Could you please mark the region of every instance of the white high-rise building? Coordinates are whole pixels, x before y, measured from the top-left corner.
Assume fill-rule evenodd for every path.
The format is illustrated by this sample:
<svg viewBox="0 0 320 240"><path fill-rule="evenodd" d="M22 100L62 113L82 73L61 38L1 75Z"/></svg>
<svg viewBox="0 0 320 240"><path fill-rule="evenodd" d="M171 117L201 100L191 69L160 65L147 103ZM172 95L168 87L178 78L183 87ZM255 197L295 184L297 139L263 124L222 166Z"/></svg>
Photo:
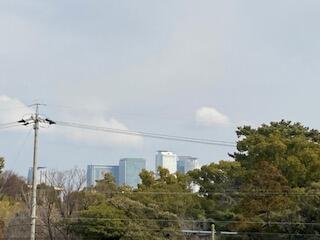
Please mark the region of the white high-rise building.
<svg viewBox="0 0 320 240"><path fill-rule="evenodd" d="M195 169L200 169L200 165L197 158L190 156L180 156L178 157L177 166L177 171L181 173L186 174L186 173Z"/></svg>
<svg viewBox="0 0 320 240"><path fill-rule="evenodd" d="M173 153L168 151L163 151L161 150L157 152L156 156L156 160L155 165L156 171L159 166L163 168L168 169L171 174L173 174L177 172L177 155Z"/></svg>

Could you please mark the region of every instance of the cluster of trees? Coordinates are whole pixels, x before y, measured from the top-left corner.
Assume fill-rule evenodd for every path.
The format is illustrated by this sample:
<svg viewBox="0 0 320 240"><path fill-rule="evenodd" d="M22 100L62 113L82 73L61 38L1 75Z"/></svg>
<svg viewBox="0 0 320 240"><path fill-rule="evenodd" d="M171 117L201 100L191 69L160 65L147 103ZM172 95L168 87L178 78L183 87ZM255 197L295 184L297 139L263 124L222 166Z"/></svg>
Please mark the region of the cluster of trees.
<svg viewBox="0 0 320 240"><path fill-rule="evenodd" d="M77 168L64 172L53 172L49 178L52 184L39 186L37 239L63 239L67 240L82 239L122 240L137 239L153 239L157 240L168 239L199 239L198 236L188 236L182 233L181 229L209 230L213 222L217 231L236 231L236 235L218 235L219 239L320 239L320 133L316 130L310 129L300 124L282 121L263 125L257 128L246 126L237 129L237 151L230 155L234 160L208 164L186 174L171 174L165 169L158 168L157 177L152 171L143 170L140 175L141 183L136 190L126 186L117 186L112 176L108 174L92 188L83 188L85 177L84 172ZM29 221L30 191L23 179L10 172L3 172L0 178L0 237L13 238L25 237L29 230ZM192 192L195 185L199 187L199 192ZM3 158L0 161L3 167Z"/></svg>
<svg viewBox="0 0 320 240"><path fill-rule="evenodd" d="M319 202L320 198L320 133L316 130L310 129L299 124L286 121L280 121L254 128L247 126L238 128L237 133L239 140L237 144L237 152L231 155L235 160L231 162L222 161L217 164L213 163L190 173L194 181L201 186L199 194L203 197L203 207L206 213L206 218L214 219L218 229L242 232L242 238L247 239L318 239L320 228Z"/></svg>

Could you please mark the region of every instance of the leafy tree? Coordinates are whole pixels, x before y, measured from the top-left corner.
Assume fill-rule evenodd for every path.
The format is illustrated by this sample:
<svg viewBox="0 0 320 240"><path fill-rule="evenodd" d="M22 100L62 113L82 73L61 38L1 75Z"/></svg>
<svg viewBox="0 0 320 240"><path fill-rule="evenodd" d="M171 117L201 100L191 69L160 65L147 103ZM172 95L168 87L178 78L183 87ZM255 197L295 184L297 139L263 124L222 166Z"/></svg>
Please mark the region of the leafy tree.
<svg viewBox="0 0 320 240"><path fill-rule="evenodd" d="M256 129L246 126L238 128L237 133L239 139L237 146L238 151L235 155L235 160L241 163L242 166L246 169L252 169L260 167L260 161L266 161L278 168L283 176L288 180L288 184L292 187L302 187L310 185L313 182L320 180L320 135L318 131L303 126L299 123L293 123L283 120L279 122L272 122L268 125L264 124Z"/></svg>
<svg viewBox="0 0 320 240"><path fill-rule="evenodd" d="M144 169L143 169L140 174L140 177L142 182L143 183L139 184L139 188L149 188L155 184L156 182L156 180L153 172L152 171L148 171Z"/></svg>
<svg viewBox="0 0 320 240"><path fill-rule="evenodd" d="M296 222L301 222L308 223L310 224L298 224L293 226L296 232L301 233L312 234L316 234L319 239L320 228L319 224L320 220L320 211L319 207L320 203L320 182L313 182L307 188L303 188L293 189L296 194L293 199L298 206L298 208L294 215L287 221L293 221L297 218ZM288 229L285 227L284 231Z"/></svg>
<svg viewBox="0 0 320 240"><path fill-rule="evenodd" d="M226 225L224 221L232 220L235 215L234 209L239 202L239 196L235 195L233 191L238 191L244 179L244 172L239 162L221 161L218 164L214 163L202 166L201 169L197 169L189 172L193 182L200 187L199 193L201 197L200 199L201 205L205 212L206 218L214 221L218 230L226 230Z"/></svg>
<svg viewBox="0 0 320 240"><path fill-rule="evenodd" d="M247 174L245 183L241 187L240 191L241 199L240 203L236 206L237 219L241 223L236 225L237 230L259 232L277 232L279 229L277 225L270 225L270 222L283 221L281 218L286 216L290 210L295 208L295 206L291 199L289 194L290 190L287 180L282 176L278 169L265 161L260 163L260 167L258 169Z"/></svg>
<svg viewBox="0 0 320 240"><path fill-rule="evenodd" d="M115 179L111 173L107 173L103 176L105 177L101 180L98 180L95 187L93 188L98 192L104 194L109 197L111 197L115 195L118 190L118 188L115 182Z"/></svg>
<svg viewBox="0 0 320 240"><path fill-rule="evenodd" d="M81 211L80 216L77 221L71 224L71 230L87 239L108 239L117 240L136 239L143 240L154 239L156 240L171 239L179 240L184 238L180 232L180 228L178 218L174 215L170 213L162 211L158 209L146 206L138 202L123 196L118 196L107 200L106 202L95 206L90 206L88 210Z"/></svg>
<svg viewBox="0 0 320 240"><path fill-rule="evenodd" d="M154 204L145 205L140 199L135 200L135 195L131 188L116 187L113 178L106 174L103 180L99 181L94 189L96 193L90 189L85 190L85 198L98 194L100 201L85 201L90 203L88 207L79 211L78 221L69 223L69 229L75 233L86 239L105 239L120 240L139 239L143 240L152 239L159 240L166 239L183 240L184 236L180 231L180 222L176 215L172 213L164 211L158 206Z"/></svg>
<svg viewBox="0 0 320 240"><path fill-rule="evenodd" d="M180 232L181 228L178 217L174 214L166 211L164 211L157 206L153 205L147 206L142 203L123 196L119 196L114 198L110 199L109 203L115 207L122 210L125 214L125 218L129 220L126 221L126 230L125 235L120 239L137 239L142 240L153 239L157 240L168 239L181 240L185 238Z"/></svg>
<svg viewBox="0 0 320 240"><path fill-rule="evenodd" d="M238 128L237 134L239 138L237 146L238 151L234 155L236 161L241 164L245 172L245 178L241 186L241 191L246 192L243 196L237 210L238 215L236 219L241 222L235 228L244 231L271 232L296 233L318 233L317 227L313 225L303 224L303 222L314 222L317 211L315 206L317 203L317 196L311 197L307 195L299 195L299 193L305 193L314 191L320 179L320 133L316 130L307 128L298 123L283 120L279 122L272 122L268 125L264 124L255 129L248 126ZM270 222L289 222L293 224L270 224ZM257 236L256 239L262 239ZM255 239L252 235L250 238ZM282 236L278 235L278 239Z"/></svg>
<svg viewBox="0 0 320 240"><path fill-rule="evenodd" d="M122 219L124 218L124 213L120 210L114 207L104 203L94 206L90 206L88 210L83 210L80 214L79 220L71 225L71 230L80 235L86 239L117 240L121 238L124 234L124 230L125 224Z"/></svg>
<svg viewBox="0 0 320 240"><path fill-rule="evenodd" d="M168 170L160 167L158 171L159 178L156 179L153 172L149 172L145 170L141 172L140 177L142 181L137 190L133 192L132 196L131 198L147 205L155 205L164 211L168 211L177 215L183 218L188 218L195 219L203 218L204 213L201 208L197 194L192 194L191 181L192 180L189 176L177 173L178 174L170 174Z"/></svg>

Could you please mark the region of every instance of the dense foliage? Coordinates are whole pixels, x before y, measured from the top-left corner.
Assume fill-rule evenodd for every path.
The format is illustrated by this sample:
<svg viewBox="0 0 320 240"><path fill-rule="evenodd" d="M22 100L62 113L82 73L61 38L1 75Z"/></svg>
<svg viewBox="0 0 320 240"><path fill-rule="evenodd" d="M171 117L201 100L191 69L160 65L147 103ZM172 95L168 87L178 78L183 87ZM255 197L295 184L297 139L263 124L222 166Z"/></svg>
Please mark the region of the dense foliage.
<svg viewBox="0 0 320 240"><path fill-rule="evenodd" d="M261 125L258 129L247 126L237 128L237 151L231 155L233 159L205 165L186 174L170 174L168 170L159 168L156 174L150 171L144 170L140 173L141 183L136 190L126 186L117 186L109 173L92 188L83 188L84 179L78 169L56 174L52 177L52 186L40 185L38 189L39 193L38 210L39 225L37 229L38 239L99 239L103 240L152 239L158 240L167 239L198 239L196 235L187 235L182 233L182 229L203 230L210 230L212 222L218 231L237 231L239 234L227 236L218 235L218 239L320 239L320 133L316 130L310 129L299 124L285 121ZM2 172L0 178L0 237L15 238L26 235L29 230L29 218L30 190L21 178L11 172ZM3 167L4 160L0 159L0 172Z"/></svg>

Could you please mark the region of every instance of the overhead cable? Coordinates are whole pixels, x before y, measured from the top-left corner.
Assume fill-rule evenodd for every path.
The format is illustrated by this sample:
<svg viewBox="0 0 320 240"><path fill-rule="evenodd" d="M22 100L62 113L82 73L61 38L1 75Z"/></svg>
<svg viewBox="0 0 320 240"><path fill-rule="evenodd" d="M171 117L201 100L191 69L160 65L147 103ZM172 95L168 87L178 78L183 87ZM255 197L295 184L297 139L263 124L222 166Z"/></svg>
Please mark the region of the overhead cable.
<svg viewBox="0 0 320 240"><path fill-rule="evenodd" d="M16 120L15 122L14 122L0 123L0 127L5 126L7 126L17 124Z"/></svg>
<svg viewBox="0 0 320 240"><path fill-rule="evenodd" d="M195 138L180 136L163 134L147 132L135 131L111 128L104 127L85 124L70 122L60 121L56 121L56 124L62 126L75 128L84 129L95 131L106 132L118 134L147 137L148 138L161 139L175 141L186 142L203 144L230 147L234 147L236 146L234 142L221 141L208 139Z"/></svg>
<svg viewBox="0 0 320 240"><path fill-rule="evenodd" d="M0 125L0 130L11 128L19 127L22 125L18 124L11 124L13 125L1 126Z"/></svg>
<svg viewBox="0 0 320 240"><path fill-rule="evenodd" d="M151 192L135 191L133 192L108 192L108 194L120 194L135 195L133 194L140 195L192 195L206 196L210 195L219 196L223 195L236 196L249 196L260 197L287 196L297 196L295 197L303 196L314 197L318 197L320 196L320 192L304 193L299 193L283 191L273 191L275 192L269 191L235 191L237 192L229 191L221 191L199 192L195 193L191 192Z"/></svg>

